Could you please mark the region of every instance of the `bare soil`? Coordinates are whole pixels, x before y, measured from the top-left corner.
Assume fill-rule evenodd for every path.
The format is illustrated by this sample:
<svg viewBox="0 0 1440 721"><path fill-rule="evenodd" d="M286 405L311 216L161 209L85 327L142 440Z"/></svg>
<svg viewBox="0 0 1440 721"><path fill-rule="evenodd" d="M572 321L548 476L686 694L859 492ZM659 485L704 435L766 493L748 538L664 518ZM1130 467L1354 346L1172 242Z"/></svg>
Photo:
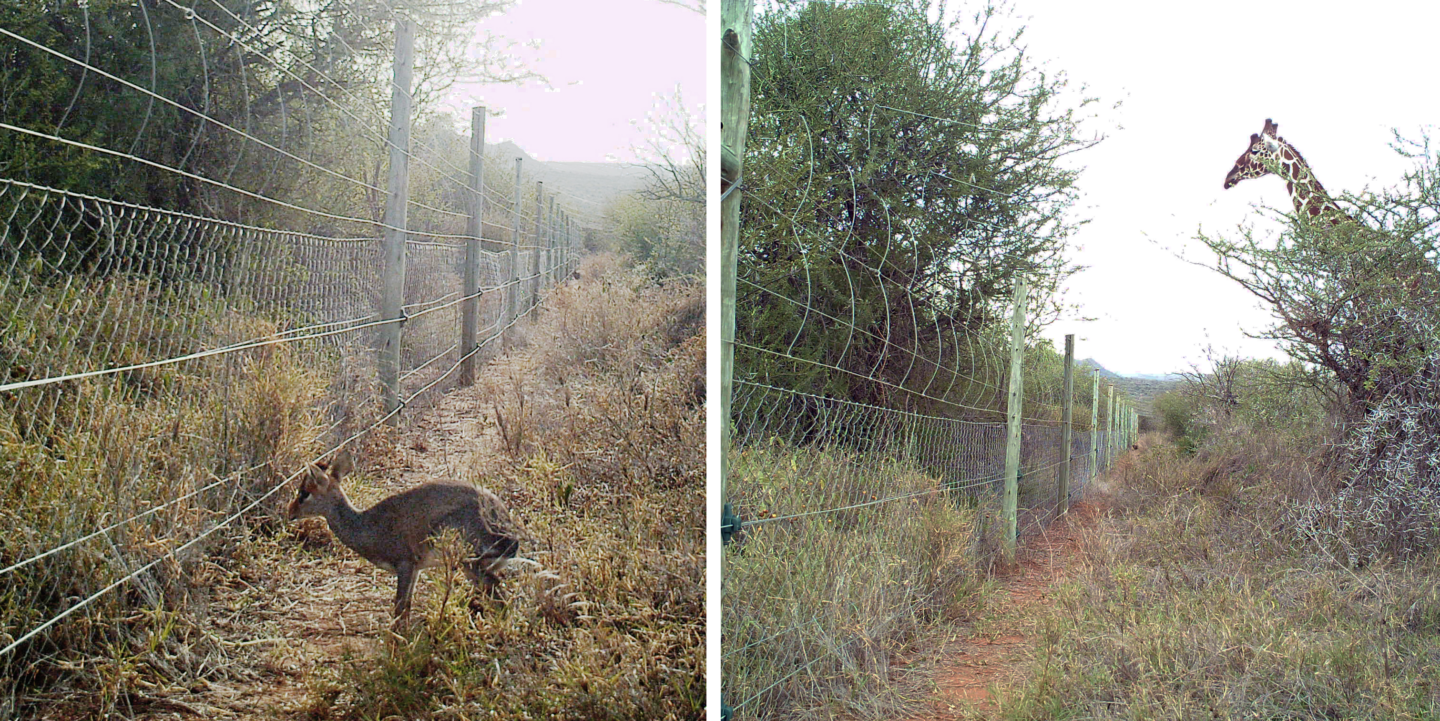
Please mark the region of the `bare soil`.
<svg viewBox="0 0 1440 721"><path fill-rule="evenodd" d="M1103 500L1094 497L1074 503L1068 512L1018 548L1016 565L996 576L997 586L986 599L984 613L941 652L934 666L934 691L923 713L911 716L911 721L946 721L997 718L998 714L994 691L1022 680L1033 658L1036 608L1048 601L1055 588L1066 579L1069 571L1081 558L1079 539L1103 513Z"/></svg>

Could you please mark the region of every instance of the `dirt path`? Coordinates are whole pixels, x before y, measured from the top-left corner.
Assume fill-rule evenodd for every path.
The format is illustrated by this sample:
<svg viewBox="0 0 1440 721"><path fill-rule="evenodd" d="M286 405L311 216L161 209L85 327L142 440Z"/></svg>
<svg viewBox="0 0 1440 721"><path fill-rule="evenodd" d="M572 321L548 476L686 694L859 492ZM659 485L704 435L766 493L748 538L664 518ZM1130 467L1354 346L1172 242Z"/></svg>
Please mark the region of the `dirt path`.
<svg viewBox="0 0 1440 721"><path fill-rule="evenodd" d="M395 578L332 542L332 548L304 560L283 595L293 603L294 613L276 621L286 640L284 651L287 661L284 677L260 681L246 694L264 710L258 718L274 718L276 714L301 712L309 694L306 681L322 668L337 672L346 655L373 655L389 633ZM482 384L457 389L439 399L434 406L415 418L396 441L394 455L384 459L370 459L366 487L351 490L357 507L366 507L391 494L426 482L464 479L480 455L499 452L493 421L483 412ZM308 530L328 536L322 519L312 519ZM429 588L423 576L416 588L417 603Z"/></svg>
<svg viewBox="0 0 1440 721"><path fill-rule="evenodd" d="M984 615L976 621L962 638L953 643L942 655L935 672L935 690L925 713L913 716L911 721L944 721L994 718L999 711L989 690L1021 679L1031 660L1035 635L1035 607L1048 601L1055 587L1064 580L1080 552L1078 541L1085 529L1093 526L1101 512L1101 501L1087 500L1073 504L1070 513L1051 524L1019 549L1017 568L997 578L999 587L987 601Z"/></svg>

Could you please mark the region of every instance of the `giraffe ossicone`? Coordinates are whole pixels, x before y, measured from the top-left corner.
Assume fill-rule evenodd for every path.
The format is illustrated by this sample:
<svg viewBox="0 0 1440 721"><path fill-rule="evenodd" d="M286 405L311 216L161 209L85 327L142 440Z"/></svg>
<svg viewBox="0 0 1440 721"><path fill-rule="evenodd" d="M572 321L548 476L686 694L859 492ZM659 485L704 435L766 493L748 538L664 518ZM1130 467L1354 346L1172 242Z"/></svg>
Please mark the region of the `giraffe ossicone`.
<svg viewBox="0 0 1440 721"><path fill-rule="evenodd" d="M1294 147L1278 135L1278 125L1267 118L1262 132L1250 135L1250 143L1225 178L1224 188L1228 189L1244 180L1275 174L1284 179L1298 216L1309 223L1327 223L1332 226L1358 222L1333 201L1315 176L1309 165Z"/></svg>

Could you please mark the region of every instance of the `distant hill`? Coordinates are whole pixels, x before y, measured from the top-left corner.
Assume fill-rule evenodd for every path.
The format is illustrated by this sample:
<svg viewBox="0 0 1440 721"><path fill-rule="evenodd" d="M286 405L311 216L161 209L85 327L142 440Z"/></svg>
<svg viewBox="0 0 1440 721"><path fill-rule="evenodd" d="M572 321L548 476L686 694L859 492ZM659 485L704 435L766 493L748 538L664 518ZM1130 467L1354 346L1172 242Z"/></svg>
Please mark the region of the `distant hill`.
<svg viewBox="0 0 1440 721"><path fill-rule="evenodd" d="M1139 374L1130 377L1122 376L1106 369L1096 360L1088 358L1081 361L1076 365L1088 365L1099 370L1102 377L1115 385L1118 389L1133 398L1141 415L1154 415L1153 401L1165 393L1175 389L1182 378L1177 374Z"/></svg>
<svg viewBox="0 0 1440 721"><path fill-rule="evenodd" d="M1142 377L1120 377L1113 381L1118 389L1135 399L1137 408L1142 415L1154 415L1154 400L1165 393L1175 389L1179 384L1179 380L1160 380Z"/></svg>
<svg viewBox="0 0 1440 721"><path fill-rule="evenodd" d="M525 172L546 185L547 190L561 192L592 203L591 210L599 210L618 196L642 189L651 175L645 166L625 163L549 162L536 160L513 142L507 141L487 145L486 156L492 159L496 156L509 167L517 157L523 159Z"/></svg>
<svg viewBox="0 0 1440 721"><path fill-rule="evenodd" d="M1098 370L1102 378L1113 379L1122 377L1107 369L1097 361L1092 358L1086 358L1076 363L1077 367L1084 366L1088 366Z"/></svg>
<svg viewBox="0 0 1440 721"><path fill-rule="evenodd" d="M1165 373L1163 374L1137 374L1132 377L1141 379L1161 381L1177 381L1182 380L1183 376L1178 373Z"/></svg>

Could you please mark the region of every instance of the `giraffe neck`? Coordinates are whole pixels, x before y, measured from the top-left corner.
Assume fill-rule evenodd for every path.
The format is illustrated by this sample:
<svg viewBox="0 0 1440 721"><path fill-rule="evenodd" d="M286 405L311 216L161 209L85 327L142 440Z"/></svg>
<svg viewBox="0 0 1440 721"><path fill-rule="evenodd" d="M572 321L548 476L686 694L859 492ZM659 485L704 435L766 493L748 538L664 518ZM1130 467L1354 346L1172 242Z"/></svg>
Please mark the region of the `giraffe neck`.
<svg viewBox="0 0 1440 721"><path fill-rule="evenodd" d="M1294 147L1281 138L1273 138L1273 152L1263 159L1269 170L1285 179L1287 188L1298 216L1310 222L1327 221L1331 226L1355 221L1333 201L1316 177L1308 164Z"/></svg>

